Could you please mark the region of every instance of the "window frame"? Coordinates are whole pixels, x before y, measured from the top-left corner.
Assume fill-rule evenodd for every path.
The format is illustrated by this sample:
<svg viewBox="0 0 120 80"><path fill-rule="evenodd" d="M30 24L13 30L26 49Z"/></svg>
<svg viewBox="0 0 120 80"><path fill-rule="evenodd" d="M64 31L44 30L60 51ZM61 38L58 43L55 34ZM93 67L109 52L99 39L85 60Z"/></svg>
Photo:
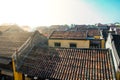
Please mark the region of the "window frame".
<svg viewBox="0 0 120 80"><path fill-rule="evenodd" d="M77 48L77 44L75 43L69 43L69 47L72 48ZM71 47L71 45L72 45L72 46Z"/></svg>
<svg viewBox="0 0 120 80"><path fill-rule="evenodd" d="M54 42L54 47L61 47L61 43L59 42Z"/></svg>

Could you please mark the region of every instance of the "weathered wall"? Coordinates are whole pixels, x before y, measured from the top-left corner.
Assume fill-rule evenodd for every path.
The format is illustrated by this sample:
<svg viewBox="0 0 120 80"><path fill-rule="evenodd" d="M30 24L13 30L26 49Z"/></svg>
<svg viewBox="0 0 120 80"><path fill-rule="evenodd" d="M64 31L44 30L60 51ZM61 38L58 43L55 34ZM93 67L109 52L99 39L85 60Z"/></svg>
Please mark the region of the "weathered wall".
<svg viewBox="0 0 120 80"><path fill-rule="evenodd" d="M89 48L89 45L90 41L88 40L49 40L48 43L49 43L49 47L54 47L54 43L56 42L60 42L61 43L61 47L69 48L69 44L72 43L76 43L77 44L77 48Z"/></svg>
<svg viewBox="0 0 120 80"><path fill-rule="evenodd" d="M103 38L101 41L101 48L105 48L105 40Z"/></svg>

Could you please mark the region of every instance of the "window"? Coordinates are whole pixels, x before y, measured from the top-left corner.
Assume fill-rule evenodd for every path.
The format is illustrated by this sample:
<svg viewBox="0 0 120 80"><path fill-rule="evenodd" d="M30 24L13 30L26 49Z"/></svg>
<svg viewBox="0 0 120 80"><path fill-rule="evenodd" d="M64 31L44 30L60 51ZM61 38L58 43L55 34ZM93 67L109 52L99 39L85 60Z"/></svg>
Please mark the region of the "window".
<svg viewBox="0 0 120 80"><path fill-rule="evenodd" d="M55 42L54 45L56 47L60 47L61 45L61 43L57 42Z"/></svg>
<svg viewBox="0 0 120 80"><path fill-rule="evenodd" d="M70 48L76 48L76 46L77 48L76 43L70 43Z"/></svg>

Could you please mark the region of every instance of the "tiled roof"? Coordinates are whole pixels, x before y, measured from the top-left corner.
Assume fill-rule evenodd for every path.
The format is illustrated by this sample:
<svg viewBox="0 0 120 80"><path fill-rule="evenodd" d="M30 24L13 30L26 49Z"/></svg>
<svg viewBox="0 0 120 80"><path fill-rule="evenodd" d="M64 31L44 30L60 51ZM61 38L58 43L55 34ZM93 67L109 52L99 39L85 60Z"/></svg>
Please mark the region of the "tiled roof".
<svg viewBox="0 0 120 80"><path fill-rule="evenodd" d="M49 38L52 39L86 39L87 36L85 31L54 31Z"/></svg>
<svg viewBox="0 0 120 80"><path fill-rule="evenodd" d="M8 57L12 56L13 53L25 42L32 33L28 32L5 32L1 34L0 37L0 56Z"/></svg>
<svg viewBox="0 0 120 80"><path fill-rule="evenodd" d="M0 31L3 32L14 32L12 31L17 32L24 32L24 30L18 26L16 25L9 25L7 26L0 26Z"/></svg>
<svg viewBox="0 0 120 80"><path fill-rule="evenodd" d="M86 28L85 30L85 27L83 31L83 29L72 31L67 30L69 31L55 31L50 35L49 39L86 39L88 37L101 36L100 31L98 28ZM80 28L80 27L79 26L79 28Z"/></svg>
<svg viewBox="0 0 120 80"><path fill-rule="evenodd" d="M0 26L0 31L3 32L9 28L11 26Z"/></svg>
<svg viewBox="0 0 120 80"><path fill-rule="evenodd" d="M88 36L92 37L91 36L93 37L94 36L100 36L100 30L96 29L88 29Z"/></svg>
<svg viewBox="0 0 120 80"><path fill-rule="evenodd" d="M34 50L30 52L28 56L24 56L25 58L23 62L21 67L18 70L18 71L24 73L22 74L26 74L29 76L33 76L37 77L41 79L46 79L69 80L104 80L113 80L115 79L114 66L112 59L112 56L108 49L73 49L59 48L55 50L51 49L47 50L48 49L43 49L39 47L40 48L34 49ZM49 51L50 50L52 51Z"/></svg>

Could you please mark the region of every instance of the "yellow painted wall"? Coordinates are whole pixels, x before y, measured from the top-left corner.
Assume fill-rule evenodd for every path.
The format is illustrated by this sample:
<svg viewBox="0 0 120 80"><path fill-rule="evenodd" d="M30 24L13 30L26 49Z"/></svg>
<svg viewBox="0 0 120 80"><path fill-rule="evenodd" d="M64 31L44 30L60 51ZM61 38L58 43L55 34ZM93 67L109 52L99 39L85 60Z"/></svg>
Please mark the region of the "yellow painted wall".
<svg viewBox="0 0 120 80"><path fill-rule="evenodd" d="M101 48L105 48L105 40L103 38L101 41Z"/></svg>
<svg viewBox="0 0 120 80"><path fill-rule="evenodd" d="M118 70L116 73L116 80L120 80L120 72Z"/></svg>
<svg viewBox="0 0 120 80"><path fill-rule="evenodd" d="M49 40L48 44L49 42L49 47L54 47L54 43L56 42L60 42L61 43L61 47L69 48L69 44L72 43L76 43L77 44L77 48L89 48L89 45L90 41L88 40L51 40L53 39Z"/></svg>
<svg viewBox="0 0 120 80"><path fill-rule="evenodd" d="M14 59L12 59L13 70L14 76L14 80L23 80L22 77L22 73L16 72L15 63L14 64Z"/></svg>
<svg viewBox="0 0 120 80"><path fill-rule="evenodd" d="M94 36L95 39L100 39L100 36Z"/></svg>

